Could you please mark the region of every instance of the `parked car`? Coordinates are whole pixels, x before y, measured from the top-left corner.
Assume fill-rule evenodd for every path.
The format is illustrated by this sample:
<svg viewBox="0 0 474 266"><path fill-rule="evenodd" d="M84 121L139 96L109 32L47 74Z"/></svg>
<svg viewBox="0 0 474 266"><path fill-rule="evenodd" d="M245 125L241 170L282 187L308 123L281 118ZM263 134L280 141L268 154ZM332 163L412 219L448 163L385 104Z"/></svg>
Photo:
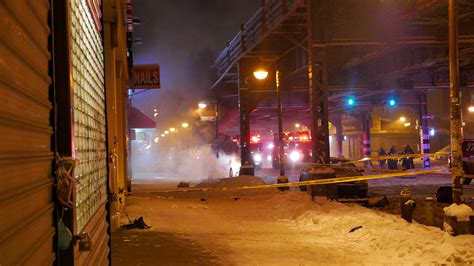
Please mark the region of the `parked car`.
<svg viewBox="0 0 474 266"><path fill-rule="evenodd" d="M344 199L367 198L368 183L365 179L364 181L358 181L324 185L319 185L299 186L300 190L309 192L312 196L317 195L325 195L329 198L338 199ZM326 167L332 168L334 171L335 177L362 176L363 170L346 168L341 168L331 167L331 165L338 166L342 166L356 168L356 164L350 163L348 159L330 158L330 163L332 164ZM299 180L302 181L307 181L316 179L319 177L310 172L315 169L321 166L306 166L301 170ZM329 178L322 175L318 178Z"/></svg>

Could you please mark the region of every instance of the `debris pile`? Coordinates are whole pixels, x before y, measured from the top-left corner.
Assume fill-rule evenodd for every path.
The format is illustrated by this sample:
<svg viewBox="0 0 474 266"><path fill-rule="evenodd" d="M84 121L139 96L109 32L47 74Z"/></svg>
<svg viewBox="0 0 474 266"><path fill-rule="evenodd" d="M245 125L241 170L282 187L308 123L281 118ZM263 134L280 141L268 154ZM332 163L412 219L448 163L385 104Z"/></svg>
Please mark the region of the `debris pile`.
<svg viewBox="0 0 474 266"><path fill-rule="evenodd" d="M243 175L241 176L233 177L229 178L213 179L209 179L205 180L197 185L196 186L196 187L200 188L213 187L211 188L232 187L250 186L261 185L265 185L264 181L260 178L255 176Z"/></svg>

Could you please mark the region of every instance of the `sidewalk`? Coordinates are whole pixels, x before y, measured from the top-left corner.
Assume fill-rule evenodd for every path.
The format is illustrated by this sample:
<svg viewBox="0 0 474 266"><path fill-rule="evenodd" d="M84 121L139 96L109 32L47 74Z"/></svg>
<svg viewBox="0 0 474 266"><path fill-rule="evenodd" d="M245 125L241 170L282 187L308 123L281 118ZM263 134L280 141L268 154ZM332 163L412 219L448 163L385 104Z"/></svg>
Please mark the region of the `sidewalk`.
<svg viewBox="0 0 474 266"><path fill-rule="evenodd" d="M203 248L194 242L181 236L152 229L145 230L139 229L121 229L117 232L112 234L112 265L116 266L127 265L217 265L213 261L215 258L210 253L203 250Z"/></svg>

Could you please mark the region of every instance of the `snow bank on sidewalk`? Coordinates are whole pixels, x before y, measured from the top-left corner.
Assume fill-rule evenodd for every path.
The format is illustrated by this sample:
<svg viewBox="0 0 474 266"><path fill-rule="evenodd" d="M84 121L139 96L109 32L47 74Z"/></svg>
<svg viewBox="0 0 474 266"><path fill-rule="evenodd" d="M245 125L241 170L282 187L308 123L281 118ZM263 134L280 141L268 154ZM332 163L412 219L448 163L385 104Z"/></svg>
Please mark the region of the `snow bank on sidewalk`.
<svg viewBox="0 0 474 266"><path fill-rule="evenodd" d="M456 216L458 221L469 221L469 216L474 215L472 208L465 204L452 204L448 207L443 208L443 210L446 216Z"/></svg>
<svg viewBox="0 0 474 266"><path fill-rule="evenodd" d="M284 210L285 214L296 217L287 221L316 245L324 243L337 249L342 248L355 250L350 256L361 256L357 260L367 264L383 262L387 264L413 264L418 263L425 264L436 263L459 264L474 264L474 235L465 235L454 237L438 228L430 227L415 223L409 223L399 217L356 205L348 205L330 201L318 196L312 203L308 196L303 193L276 193L270 201L272 205L281 210L286 206Z"/></svg>

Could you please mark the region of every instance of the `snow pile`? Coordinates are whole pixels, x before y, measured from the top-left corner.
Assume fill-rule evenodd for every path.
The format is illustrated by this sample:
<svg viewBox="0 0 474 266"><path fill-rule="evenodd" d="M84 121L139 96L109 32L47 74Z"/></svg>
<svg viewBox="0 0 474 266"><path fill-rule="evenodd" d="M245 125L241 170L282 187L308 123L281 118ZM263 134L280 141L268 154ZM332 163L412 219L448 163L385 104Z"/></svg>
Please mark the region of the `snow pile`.
<svg viewBox="0 0 474 266"><path fill-rule="evenodd" d="M444 263L474 263L474 236L470 235L459 236L455 238L437 228L424 226L416 223L411 224L396 216L356 206L346 205L334 202L329 202L321 198L316 198L316 209L306 211L294 220L294 226L304 232L308 232L308 236L317 243L323 242L335 248L350 247L355 252L365 254L363 263L374 263L382 261L387 264Z"/></svg>
<svg viewBox="0 0 474 266"><path fill-rule="evenodd" d="M265 210L264 214L269 217L276 219L294 219L298 217L304 211L309 209L314 208L314 204L312 203L308 194L304 192L298 191L275 191L271 198L266 201L263 207Z"/></svg>
<svg viewBox="0 0 474 266"><path fill-rule="evenodd" d="M446 216L455 216L457 217L457 221L469 221L469 216L474 215L472 208L465 204L461 204L459 205L454 203L448 207L443 208L443 210Z"/></svg>
<svg viewBox="0 0 474 266"><path fill-rule="evenodd" d="M198 187L202 188L211 187L229 187L227 188L234 187L250 186L261 185L265 185L264 181L261 178L253 176L244 175L230 178L225 178L212 180L212 179L205 180L197 185L195 186Z"/></svg>

